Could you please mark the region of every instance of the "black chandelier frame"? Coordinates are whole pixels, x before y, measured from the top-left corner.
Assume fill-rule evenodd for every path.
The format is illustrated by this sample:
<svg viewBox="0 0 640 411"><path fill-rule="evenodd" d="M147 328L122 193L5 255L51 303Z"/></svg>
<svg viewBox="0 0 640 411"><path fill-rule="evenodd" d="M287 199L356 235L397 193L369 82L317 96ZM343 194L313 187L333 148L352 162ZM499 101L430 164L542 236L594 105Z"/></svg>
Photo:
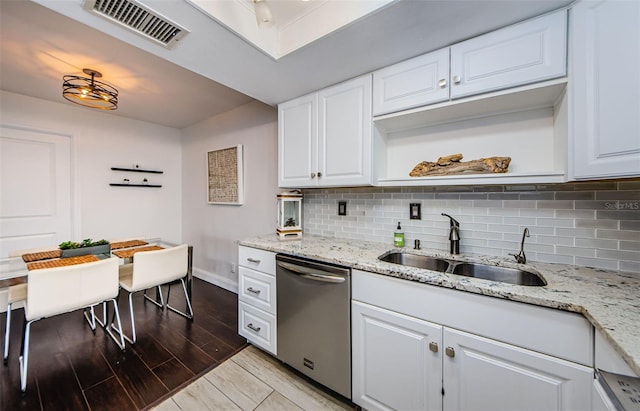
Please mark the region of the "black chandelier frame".
<svg viewBox="0 0 640 411"><path fill-rule="evenodd" d="M101 73L95 70L84 68L83 72L92 77L89 78L77 75L63 75L63 97L73 103L86 107L104 110L116 110L118 103L118 90L114 87L106 83L95 79L103 77Z"/></svg>

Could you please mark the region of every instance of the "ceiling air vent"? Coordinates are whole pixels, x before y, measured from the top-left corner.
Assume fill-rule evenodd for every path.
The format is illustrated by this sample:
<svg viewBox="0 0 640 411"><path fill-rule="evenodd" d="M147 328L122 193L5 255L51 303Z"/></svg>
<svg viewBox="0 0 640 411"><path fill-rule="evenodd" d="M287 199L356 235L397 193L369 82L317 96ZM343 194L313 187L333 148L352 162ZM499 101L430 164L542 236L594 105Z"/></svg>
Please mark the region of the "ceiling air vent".
<svg viewBox="0 0 640 411"><path fill-rule="evenodd" d="M136 1L122 0L84 0L82 5L84 9L106 18L123 26L131 30L168 48L173 48L177 42L181 40L189 31L173 22L142 4Z"/></svg>

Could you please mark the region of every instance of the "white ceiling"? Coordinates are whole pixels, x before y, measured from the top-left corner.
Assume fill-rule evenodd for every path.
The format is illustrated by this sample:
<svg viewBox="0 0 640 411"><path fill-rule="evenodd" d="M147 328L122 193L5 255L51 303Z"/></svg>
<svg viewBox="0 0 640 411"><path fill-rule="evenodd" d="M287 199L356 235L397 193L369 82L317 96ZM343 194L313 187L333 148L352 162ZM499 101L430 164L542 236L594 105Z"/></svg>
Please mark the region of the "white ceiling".
<svg viewBox="0 0 640 411"><path fill-rule="evenodd" d="M178 128L182 128L256 99L272 105L385 66L569 4L572 0L397 0L375 12L277 59L261 50L186 0L141 0L144 4L188 29L190 33L172 50L160 46L139 35L84 10L80 0L0 0L0 89L70 105L61 95L62 75L81 72L85 66L103 72L103 79L120 90L120 105L114 114ZM303 5L293 0L268 0L277 21L289 23L299 18L300 14L309 15L313 4ZM289 10L290 15L280 14L279 7ZM249 0L206 0L212 2ZM313 0L320 3L340 0ZM315 32L322 31L312 25Z"/></svg>

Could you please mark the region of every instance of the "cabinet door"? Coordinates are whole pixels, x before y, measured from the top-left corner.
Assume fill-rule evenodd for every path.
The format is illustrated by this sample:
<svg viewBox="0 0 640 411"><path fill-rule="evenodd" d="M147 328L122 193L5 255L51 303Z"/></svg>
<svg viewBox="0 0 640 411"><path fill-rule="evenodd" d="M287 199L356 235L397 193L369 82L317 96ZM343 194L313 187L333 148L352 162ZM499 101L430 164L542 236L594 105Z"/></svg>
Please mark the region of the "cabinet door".
<svg viewBox="0 0 640 411"><path fill-rule="evenodd" d="M449 74L449 47L384 68L373 73L373 115L380 115L448 100L449 96L448 78Z"/></svg>
<svg viewBox="0 0 640 411"><path fill-rule="evenodd" d="M317 170L316 154L317 146L317 93L305 96L278 105L278 121L279 137L278 142L279 160L279 187L312 187L318 184L316 176Z"/></svg>
<svg viewBox="0 0 640 411"><path fill-rule="evenodd" d="M353 300L352 305L352 382L353 402L371 411L378 410L438 410L442 408L442 370L441 366L442 358L440 354L442 327L431 323L359 302Z"/></svg>
<svg viewBox="0 0 640 411"><path fill-rule="evenodd" d="M564 76L566 75L566 40L567 20L565 10L499 30L462 42L451 47L451 97L456 98Z"/></svg>
<svg viewBox="0 0 640 411"><path fill-rule="evenodd" d="M443 342L446 352L443 369L444 392L444 409L449 411L458 410L491 410L495 411L538 410L590 410L593 378L593 369L517 347L459 331L445 328Z"/></svg>
<svg viewBox="0 0 640 411"><path fill-rule="evenodd" d="M372 118L371 111L371 75L366 75L320 91L318 95L318 185L324 186L371 185L371 161L372 153L371 142L372 138L371 133Z"/></svg>
<svg viewBox="0 0 640 411"><path fill-rule="evenodd" d="M578 179L603 178L621 176L640 176L640 75L640 1L581 1L571 11L571 105L573 109L571 117L571 131L573 150L573 177Z"/></svg>

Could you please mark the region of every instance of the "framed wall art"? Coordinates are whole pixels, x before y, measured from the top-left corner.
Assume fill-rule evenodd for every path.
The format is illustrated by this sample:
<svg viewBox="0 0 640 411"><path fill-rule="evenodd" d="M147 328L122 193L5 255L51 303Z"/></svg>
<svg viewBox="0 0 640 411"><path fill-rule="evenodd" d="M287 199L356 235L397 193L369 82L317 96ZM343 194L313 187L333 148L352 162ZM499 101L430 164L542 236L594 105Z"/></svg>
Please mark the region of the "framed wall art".
<svg viewBox="0 0 640 411"><path fill-rule="evenodd" d="M240 144L236 146L207 152L207 202L210 204L219 204L242 205L244 201L243 157L243 145Z"/></svg>

